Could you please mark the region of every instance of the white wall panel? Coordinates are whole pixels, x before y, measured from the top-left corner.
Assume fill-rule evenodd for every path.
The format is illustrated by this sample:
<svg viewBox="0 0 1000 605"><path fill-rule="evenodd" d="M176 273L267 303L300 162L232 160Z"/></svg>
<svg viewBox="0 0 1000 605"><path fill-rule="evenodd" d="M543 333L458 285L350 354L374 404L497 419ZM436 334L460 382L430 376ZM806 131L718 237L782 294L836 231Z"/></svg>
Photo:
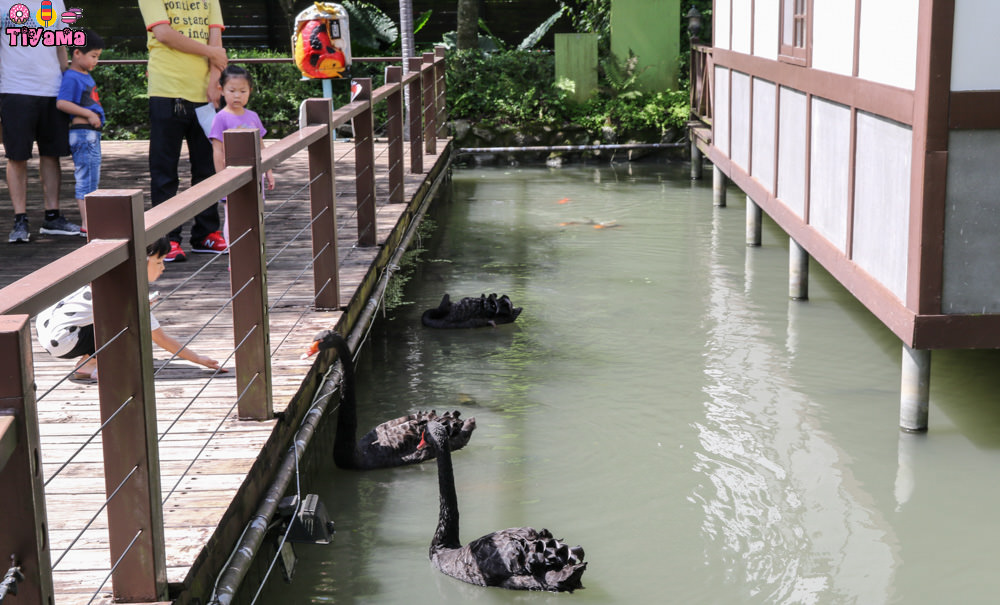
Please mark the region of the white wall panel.
<svg viewBox="0 0 1000 605"><path fill-rule="evenodd" d="M996 61L1000 56L1000 36L997 31L1000 20L1000 3L995 0L956 0L951 79L951 89L956 91L975 90L1000 90L1000 69L997 69Z"/></svg>
<svg viewBox="0 0 1000 605"><path fill-rule="evenodd" d="M756 78L753 82L753 111L751 175L758 179L764 186L766 190L773 193L774 186L775 130L775 116L776 88L775 84Z"/></svg>
<svg viewBox="0 0 1000 605"><path fill-rule="evenodd" d="M813 1L813 35L812 68L852 76L853 68L855 5L853 1L840 0L836 1L826 0ZM883 22L883 33L890 31L892 21Z"/></svg>
<svg viewBox="0 0 1000 605"><path fill-rule="evenodd" d="M809 210L809 223L813 226L841 251L845 251L846 239L850 138L850 110L844 106L813 97L811 121Z"/></svg>
<svg viewBox="0 0 1000 605"><path fill-rule="evenodd" d="M880 0L861 2L861 15L859 49L859 77L866 79L910 90L914 90L916 63L918 4L917 0ZM961 36L967 36L969 32L962 32Z"/></svg>
<svg viewBox="0 0 1000 605"><path fill-rule="evenodd" d="M779 30L779 0L755 0L754 9L754 33L753 54L760 57L777 60L780 37Z"/></svg>
<svg viewBox="0 0 1000 605"><path fill-rule="evenodd" d="M731 122L730 126L731 138L731 160L746 170L749 164L750 142L750 76L733 70L731 86Z"/></svg>
<svg viewBox="0 0 1000 605"><path fill-rule="evenodd" d="M907 126L859 111L857 118L853 243L852 256L856 263L883 284L902 300L906 301L906 279L909 236L911 158L912 154L912 130Z"/></svg>
<svg viewBox="0 0 1000 605"><path fill-rule="evenodd" d="M782 86L780 93L778 175L778 187L777 196L781 201L801 218L804 217L806 170L805 160L807 147L806 130L807 103L805 94Z"/></svg>
<svg viewBox="0 0 1000 605"><path fill-rule="evenodd" d="M732 50L739 53L750 54L751 28L752 19L751 14L751 0L732 0Z"/></svg>
<svg viewBox="0 0 1000 605"><path fill-rule="evenodd" d="M731 0L719 0L714 3L714 11L712 18L714 33L712 40L712 45L718 48L729 49L730 33L730 4Z"/></svg>
<svg viewBox="0 0 1000 605"><path fill-rule="evenodd" d="M730 87L729 82L729 70L721 67L715 67L715 104L713 114L713 144L725 155L729 156L730 125L729 120Z"/></svg>

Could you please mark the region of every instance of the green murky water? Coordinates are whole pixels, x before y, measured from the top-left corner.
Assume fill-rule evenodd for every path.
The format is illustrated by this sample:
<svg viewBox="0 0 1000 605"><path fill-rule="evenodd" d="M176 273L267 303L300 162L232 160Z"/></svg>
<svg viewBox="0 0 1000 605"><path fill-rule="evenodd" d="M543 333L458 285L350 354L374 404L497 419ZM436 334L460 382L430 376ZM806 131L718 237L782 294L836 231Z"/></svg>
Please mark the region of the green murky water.
<svg viewBox="0 0 1000 605"><path fill-rule="evenodd" d="M455 169L452 198L432 210L439 229L422 244L428 250L405 291L405 304L377 323L359 360L362 427L420 408L458 408L479 422L472 442L454 456L464 542L510 525L545 527L587 551L586 588L571 595L530 594L469 586L438 573L426 558L438 511L435 465L365 473L330 470L330 483L319 490L338 531L330 546L297 546L299 563L293 584L269 584L260 603L623 603L993 603L1000 585L995 569L1000 530L991 506L1000 499L1000 379L995 352L936 352L933 361L930 433L919 437L897 431L900 342L813 262L808 303L787 300L787 236L766 221L763 248L745 248L744 197L731 188L728 208L712 208L710 182L690 183L684 166L656 165L549 168L536 167ZM447 292L456 297L505 292L525 310L515 325L471 331L434 331L421 327L418 316Z"/></svg>

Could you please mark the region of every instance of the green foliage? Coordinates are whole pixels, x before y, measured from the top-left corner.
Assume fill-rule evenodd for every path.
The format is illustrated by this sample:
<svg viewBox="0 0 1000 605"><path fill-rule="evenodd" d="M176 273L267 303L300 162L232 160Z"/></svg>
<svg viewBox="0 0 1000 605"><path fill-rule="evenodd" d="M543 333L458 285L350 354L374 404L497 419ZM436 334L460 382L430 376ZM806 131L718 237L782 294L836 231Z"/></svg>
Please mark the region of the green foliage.
<svg viewBox="0 0 1000 605"><path fill-rule="evenodd" d="M319 81L305 80L292 62L243 64L254 76L255 84L249 107L259 114L268 132L268 138L281 138L297 130L299 106L304 99L322 96L322 85ZM104 138L111 140L147 139L149 135L146 64L110 64L103 62L92 72L108 119L104 129ZM355 62L351 67L352 77L372 77L374 89L384 84L382 65ZM333 81L334 106L339 107L347 103L349 98L348 79ZM242 50L229 52L231 59L288 57L272 51ZM102 60L115 59L148 59L147 53L124 53L109 48L102 53ZM376 129L385 122L385 103L376 106L375 119Z"/></svg>
<svg viewBox="0 0 1000 605"><path fill-rule="evenodd" d="M396 23L377 7L370 3L359 0L342 0L341 3L349 15L351 46L352 56L366 57L384 55L383 49L387 50L399 40L399 31Z"/></svg>
<svg viewBox="0 0 1000 605"><path fill-rule="evenodd" d="M688 115L688 93L684 90L645 94L634 89L634 60L631 72L627 67L613 76L613 80L602 79L599 93L582 105L571 102L564 90L554 84L554 57L548 53L517 51L504 51L487 55L474 51L462 51L449 54L447 78L449 114L452 119L464 119L489 127L509 125L528 133L547 127L561 127L568 124L583 126L594 139L602 139L604 129L613 129L620 139L659 140L668 129L684 127Z"/></svg>

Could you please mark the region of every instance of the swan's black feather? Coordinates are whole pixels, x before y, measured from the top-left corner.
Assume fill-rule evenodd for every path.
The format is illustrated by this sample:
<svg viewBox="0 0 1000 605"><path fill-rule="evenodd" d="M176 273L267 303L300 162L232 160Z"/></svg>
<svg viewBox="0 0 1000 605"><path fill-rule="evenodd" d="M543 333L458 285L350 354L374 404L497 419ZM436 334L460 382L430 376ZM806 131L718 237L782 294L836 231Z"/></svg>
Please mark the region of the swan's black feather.
<svg viewBox="0 0 1000 605"><path fill-rule="evenodd" d="M514 306L509 297L505 294L498 297L494 292L487 297L484 293L479 298L467 297L455 303L451 302L449 294L445 294L437 308L427 310L422 314L421 321L426 326L436 328L476 328L511 323L515 321L523 309Z"/></svg>

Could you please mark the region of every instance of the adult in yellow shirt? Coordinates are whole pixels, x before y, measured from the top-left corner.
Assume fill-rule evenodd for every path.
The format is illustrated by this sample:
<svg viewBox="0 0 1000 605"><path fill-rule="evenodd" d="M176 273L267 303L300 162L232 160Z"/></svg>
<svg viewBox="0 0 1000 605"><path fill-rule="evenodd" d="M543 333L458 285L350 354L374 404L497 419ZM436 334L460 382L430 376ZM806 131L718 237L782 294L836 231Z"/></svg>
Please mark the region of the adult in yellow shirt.
<svg viewBox="0 0 1000 605"><path fill-rule="evenodd" d="M213 175L214 167L212 147L198 121L196 109L209 103L217 106L220 95L218 79L228 60L222 41L223 22L219 0L139 0L139 6L147 31L150 126L149 162L151 181L151 200L153 207L176 195L179 186L178 167L183 140L187 141L193 185ZM220 230L218 206L213 205L196 216L190 233L191 251L219 254L228 252ZM181 226L167 235L171 241L171 250L163 260L169 262L186 260L181 244Z"/></svg>

